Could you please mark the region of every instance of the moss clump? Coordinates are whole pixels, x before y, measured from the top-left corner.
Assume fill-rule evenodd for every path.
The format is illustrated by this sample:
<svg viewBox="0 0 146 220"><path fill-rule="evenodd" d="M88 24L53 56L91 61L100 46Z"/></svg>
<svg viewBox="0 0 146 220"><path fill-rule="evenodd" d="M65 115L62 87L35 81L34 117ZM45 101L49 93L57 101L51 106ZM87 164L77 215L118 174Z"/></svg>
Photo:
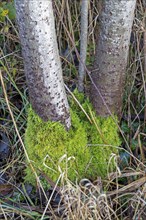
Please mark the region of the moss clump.
<svg viewBox="0 0 146 220"><path fill-rule="evenodd" d="M33 162L35 167L38 168L44 172L55 182L59 176L59 172L58 167L60 167L62 171L66 171L67 166L67 174L69 178L73 181L78 177L83 177L86 173L86 167L90 159L90 154L88 148L86 147L87 143L87 137L86 132L83 125L78 117L76 113L71 112L72 122L72 127L69 132L66 131L63 125L58 122L43 122L30 107L29 111L27 128L25 136L25 141L27 149L28 154L30 158ZM25 179L33 184L34 178L32 172L28 166L26 169L26 175ZM59 162L61 157L66 154L67 158ZM73 156L76 159L72 158L68 161L66 159ZM45 167L44 163L47 165Z"/></svg>
<svg viewBox="0 0 146 220"><path fill-rule="evenodd" d="M63 125L58 122L46 122L42 121L36 113L30 107L28 114L28 118L27 127L25 135L25 142L27 150L29 157L39 174L41 170L50 177L53 181L57 180L60 174L60 170L66 174L71 181L75 181L76 179L87 178L96 178L98 174L99 176L104 177L107 175L107 170L110 158L112 153L118 153L116 148L111 146L120 146L120 141L117 129L115 123L111 117L105 118L96 117L91 104L87 98L86 100L83 94L79 94L75 90L75 94L85 110L89 115L91 111L94 119L94 123L92 124L90 123L84 113L80 109L74 101L75 100L70 100L71 114L72 126L68 133ZM35 179L29 166L26 169L26 173L25 180L33 184L35 183ZM110 171L114 169L115 167L114 161L112 160L109 166ZM62 158L63 155L67 155L67 157ZM87 146L87 144L91 144L91 146ZM70 160L66 159L70 157Z"/></svg>

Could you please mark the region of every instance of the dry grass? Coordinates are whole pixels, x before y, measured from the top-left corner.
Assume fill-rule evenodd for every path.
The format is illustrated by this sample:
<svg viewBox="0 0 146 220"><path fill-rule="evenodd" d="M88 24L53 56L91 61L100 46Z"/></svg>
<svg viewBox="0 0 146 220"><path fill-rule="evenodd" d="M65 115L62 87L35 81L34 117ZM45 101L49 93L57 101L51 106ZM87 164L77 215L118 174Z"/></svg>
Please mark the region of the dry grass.
<svg viewBox="0 0 146 220"><path fill-rule="evenodd" d="M5 88L0 85L0 132L6 134L10 149L10 155L4 160L0 161L0 220L17 219L21 220L40 219L55 219L76 220L105 219L109 220L118 219L146 219L146 140L146 131L145 127L146 113L146 72L144 63L145 55L144 39L145 29L145 10L142 3L144 1L138 0L133 29L133 36L131 43L125 90L124 101L122 127L122 135L124 136L123 145L118 151L125 153L125 157L119 158L119 166L114 174L109 173L106 180L102 180L98 176L96 181L92 182L83 178L79 183L73 184L61 174L58 180L62 179L62 188L49 181L48 177L44 177L53 188L44 192L39 183L39 178L37 177L38 186L33 190L30 186L23 183L23 178L24 174L26 153L23 143L24 132L26 127L28 98L27 93L27 87L25 83L24 73L17 29L15 22L7 18L0 25L2 38L0 51L1 79L1 84L4 80ZM77 67L75 64L75 56L78 57L76 51L79 47L79 27L80 13L79 9L80 1L62 0L57 0L53 2L56 19L56 27L59 47L62 59L65 81L70 88L76 83L77 75ZM87 61L90 65L95 52L95 28L98 16L97 0L91 0L89 10L89 25L88 46ZM67 55L64 53L68 47ZM6 27L9 27L8 32Z"/></svg>

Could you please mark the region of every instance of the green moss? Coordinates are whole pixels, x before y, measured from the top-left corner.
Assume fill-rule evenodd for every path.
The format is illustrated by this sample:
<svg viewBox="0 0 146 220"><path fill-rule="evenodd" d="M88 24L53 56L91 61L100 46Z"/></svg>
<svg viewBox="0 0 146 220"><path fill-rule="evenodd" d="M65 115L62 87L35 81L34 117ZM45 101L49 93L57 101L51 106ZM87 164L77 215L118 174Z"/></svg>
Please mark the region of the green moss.
<svg viewBox="0 0 146 220"><path fill-rule="evenodd" d="M109 163L112 153L118 154L117 149L113 146L120 146L120 141L116 124L111 117L105 118L96 117L91 104L88 99L85 99L84 95L79 93L75 90L75 95L80 102L83 107L89 115L92 111L92 118L94 118L95 123L91 124L83 112L75 102L74 100L70 99L71 114L72 126L68 133L63 125L58 122L46 122L42 121L36 113L30 107L28 114L28 118L27 127L25 135L25 142L27 150L29 157L33 164L36 170L39 175L41 169L45 174L46 174L54 181L56 181L61 173L63 173L72 181L83 178L96 178L97 175L104 178L107 174L108 166L111 172L115 167L114 161L112 159L109 166ZM33 184L35 183L35 179L28 165L26 169L26 173L25 180Z"/></svg>

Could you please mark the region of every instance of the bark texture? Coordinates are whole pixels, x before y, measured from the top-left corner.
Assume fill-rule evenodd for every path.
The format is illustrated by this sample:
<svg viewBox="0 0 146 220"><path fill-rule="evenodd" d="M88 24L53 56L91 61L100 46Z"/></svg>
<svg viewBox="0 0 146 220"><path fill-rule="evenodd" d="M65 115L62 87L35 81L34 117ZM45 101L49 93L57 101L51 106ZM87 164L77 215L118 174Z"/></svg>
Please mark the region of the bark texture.
<svg viewBox="0 0 146 220"><path fill-rule="evenodd" d="M17 18L19 30L20 38L22 46L22 52L24 60L24 65L26 78L29 90L30 100L34 109L39 116L45 121L50 120L55 121L59 121L66 125L67 128L69 128L71 124L70 120L69 109L63 81L61 64L58 49L55 28L54 18L52 4L52 0L45 1L43 0L15 0L15 4L17 13Z"/></svg>
<svg viewBox="0 0 146 220"><path fill-rule="evenodd" d="M88 8L89 0L82 0L81 5L81 25L80 42L80 56L79 69L79 73L78 88L80 92L83 92L84 88L85 69L86 58L87 42L88 25Z"/></svg>
<svg viewBox="0 0 146 220"><path fill-rule="evenodd" d="M92 73L92 77L95 84L99 90L103 98L102 99L98 92L92 84L91 91L91 96L93 104L96 110L98 115L104 116L108 116L111 112L120 115L121 111L123 91L127 61L131 31L134 17L134 12L136 4L136 0L105 0L101 2L102 6L102 10L101 14L99 18L99 34L97 40L96 52L95 63L95 69L97 70ZM103 99L104 99L106 105L104 104Z"/></svg>

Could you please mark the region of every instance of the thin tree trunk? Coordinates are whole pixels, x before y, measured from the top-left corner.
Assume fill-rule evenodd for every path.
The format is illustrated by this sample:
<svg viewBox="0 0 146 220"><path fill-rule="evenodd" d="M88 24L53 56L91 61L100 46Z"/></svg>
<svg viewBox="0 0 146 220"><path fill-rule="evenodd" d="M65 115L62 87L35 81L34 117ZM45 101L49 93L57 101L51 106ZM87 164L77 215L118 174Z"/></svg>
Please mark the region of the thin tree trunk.
<svg viewBox="0 0 146 220"><path fill-rule="evenodd" d="M88 8L89 0L82 0L81 7L81 25L80 42L80 54L79 71L79 75L78 86L78 90L81 92L83 92L84 88L85 69L84 67L86 62L86 56L87 44L87 40L88 24Z"/></svg>
<svg viewBox="0 0 146 220"><path fill-rule="evenodd" d="M24 65L26 78L29 90L29 94L32 105L37 114L45 121L49 120L62 122L68 129L71 124L70 120L69 107L64 87L61 64L59 55L55 30L54 18L52 4L52 0L45 1L43 0L15 0L15 4L17 13L17 18L19 29L20 38L22 46L22 52L24 60Z"/></svg>
<svg viewBox="0 0 146 220"><path fill-rule="evenodd" d="M96 71L91 74L95 83L99 90L109 109L105 106L102 99L98 93L94 86L92 86L91 91L91 95L94 106L98 115L105 116L109 116L109 110L113 113L120 115L121 111L123 91L125 78L125 74L129 49L129 45L132 26L133 21L134 17L134 12L136 4L136 0L106 0L102 1L101 0L102 8L101 16L99 17L100 21L99 28L99 35L97 41L97 47L95 61L95 67Z"/></svg>

